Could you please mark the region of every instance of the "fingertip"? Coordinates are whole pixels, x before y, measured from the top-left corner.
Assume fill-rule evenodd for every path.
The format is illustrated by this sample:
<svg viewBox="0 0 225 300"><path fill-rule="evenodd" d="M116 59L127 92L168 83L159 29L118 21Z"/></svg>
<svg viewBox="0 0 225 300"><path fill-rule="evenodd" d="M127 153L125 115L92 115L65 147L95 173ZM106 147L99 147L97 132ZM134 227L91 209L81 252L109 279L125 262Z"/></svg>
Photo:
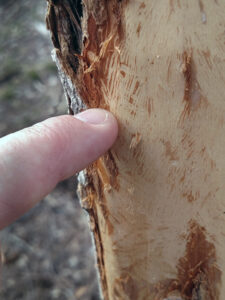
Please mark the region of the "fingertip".
<svg viewBox="0 0 225 300"><path fill-rule="evenodd" d="M95 130L98 134L101 134L101 132L105 131L104 135L105 139L102 141L106 143L106 148L112 147L111 146L115 141L118 135L118 123L114 115L110 112L106 110L98 108L94 108L96 109L89 109L82 112L74 116L76 119L84 123L89 125L94 126Z"/></svg>
<svg viewBox="0 0 225 300"><path fill-rule="evenodd" d="M54 118L54 120L57 124L57 133L64 138L58 138L59 143L57 148L60 149L61 159L55 159L60 162L60 167L61 171L59 172L61 180L66 178L81 170L97 159L107 151L114 143L118 134L118 124L116 119L113 114L108 111L101 109L89 109L74 116L62 116ZM66 128L63 135L61 132Z"/></svg>
<svg viewBox="0 0 225 300"><path fill-rule="evenodd" d="M94 108L92 109L88 109L82 112L75 115L73 116L77 119L85 123L92 125L110 125L114 128L118 130L118 126L117 121L114 115L110 112L104 109L98 108Z"/></svg>

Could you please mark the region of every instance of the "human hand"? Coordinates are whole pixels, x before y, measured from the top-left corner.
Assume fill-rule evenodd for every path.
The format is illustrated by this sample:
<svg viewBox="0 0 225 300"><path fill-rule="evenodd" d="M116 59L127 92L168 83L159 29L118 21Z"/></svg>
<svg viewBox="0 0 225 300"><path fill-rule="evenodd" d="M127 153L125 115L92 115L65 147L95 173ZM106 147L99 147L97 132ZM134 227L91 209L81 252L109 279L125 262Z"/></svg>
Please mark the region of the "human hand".
<svg viewBox="0 0 225 300"><path fill-rule="evenodd" d="M90 109L75 116L66 116L53 117L35 125L4 137L0 139L0 230L18 218L32 207L45 196L61 181L73 175L95 160L110 148L116 139L118 130L117 122L111 113L101 109Z"/></svg>

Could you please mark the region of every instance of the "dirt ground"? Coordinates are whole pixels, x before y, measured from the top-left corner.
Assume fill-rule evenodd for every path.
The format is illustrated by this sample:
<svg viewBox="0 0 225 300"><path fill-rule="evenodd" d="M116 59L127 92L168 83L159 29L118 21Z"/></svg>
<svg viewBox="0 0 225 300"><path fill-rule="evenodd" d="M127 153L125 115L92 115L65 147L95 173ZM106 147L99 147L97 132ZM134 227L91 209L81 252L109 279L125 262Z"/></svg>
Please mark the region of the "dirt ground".
<svg viewBox="0 0 225 300"><path fill-rule="evenodd" d="M85 214L81 208L76 195L76 177L62 183L39 204L24 216L0 233L2 266L1 270L0 299L7 300L21 299L26 300L49 300L53 299L68 300L96 300L100 299L98 288L92 244ZM51 60L50 51L52 47L48 33L45 28L44 20L46 5L45 0L0 0L0 88L0 137L51 116L66 113L67 109L61 85L57 77L56 67Z"/></svg>

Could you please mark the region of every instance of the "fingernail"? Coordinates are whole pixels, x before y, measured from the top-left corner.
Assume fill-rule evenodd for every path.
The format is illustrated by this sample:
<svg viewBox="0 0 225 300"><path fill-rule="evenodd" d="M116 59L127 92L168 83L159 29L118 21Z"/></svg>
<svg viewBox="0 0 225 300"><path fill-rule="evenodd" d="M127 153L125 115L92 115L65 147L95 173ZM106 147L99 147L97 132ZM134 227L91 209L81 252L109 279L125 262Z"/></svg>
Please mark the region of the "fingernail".
<svg viewBox="0 0 225 300"><path fill-rule="evenodd" d="M83 122L95 125L99 125L105 123L105 122L108 118L108 112L102 109L89 109L87 110L82 112L74 116L76 118Z"/></svg>

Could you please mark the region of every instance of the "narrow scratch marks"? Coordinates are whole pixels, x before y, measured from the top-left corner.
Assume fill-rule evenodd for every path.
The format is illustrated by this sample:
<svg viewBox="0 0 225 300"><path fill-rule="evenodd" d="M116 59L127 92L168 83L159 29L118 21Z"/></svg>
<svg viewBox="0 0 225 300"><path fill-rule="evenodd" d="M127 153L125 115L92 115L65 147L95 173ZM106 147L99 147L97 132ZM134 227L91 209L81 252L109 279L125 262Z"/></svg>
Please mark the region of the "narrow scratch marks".
<svg viewBox="0 0 225 300"><path fill-rule="evenodd" d="M130 145L130 147L128 148L132 149L136 148L140 142L141 140L141 135L138 131L137 133L135 133L132 137Z"/></svg>

